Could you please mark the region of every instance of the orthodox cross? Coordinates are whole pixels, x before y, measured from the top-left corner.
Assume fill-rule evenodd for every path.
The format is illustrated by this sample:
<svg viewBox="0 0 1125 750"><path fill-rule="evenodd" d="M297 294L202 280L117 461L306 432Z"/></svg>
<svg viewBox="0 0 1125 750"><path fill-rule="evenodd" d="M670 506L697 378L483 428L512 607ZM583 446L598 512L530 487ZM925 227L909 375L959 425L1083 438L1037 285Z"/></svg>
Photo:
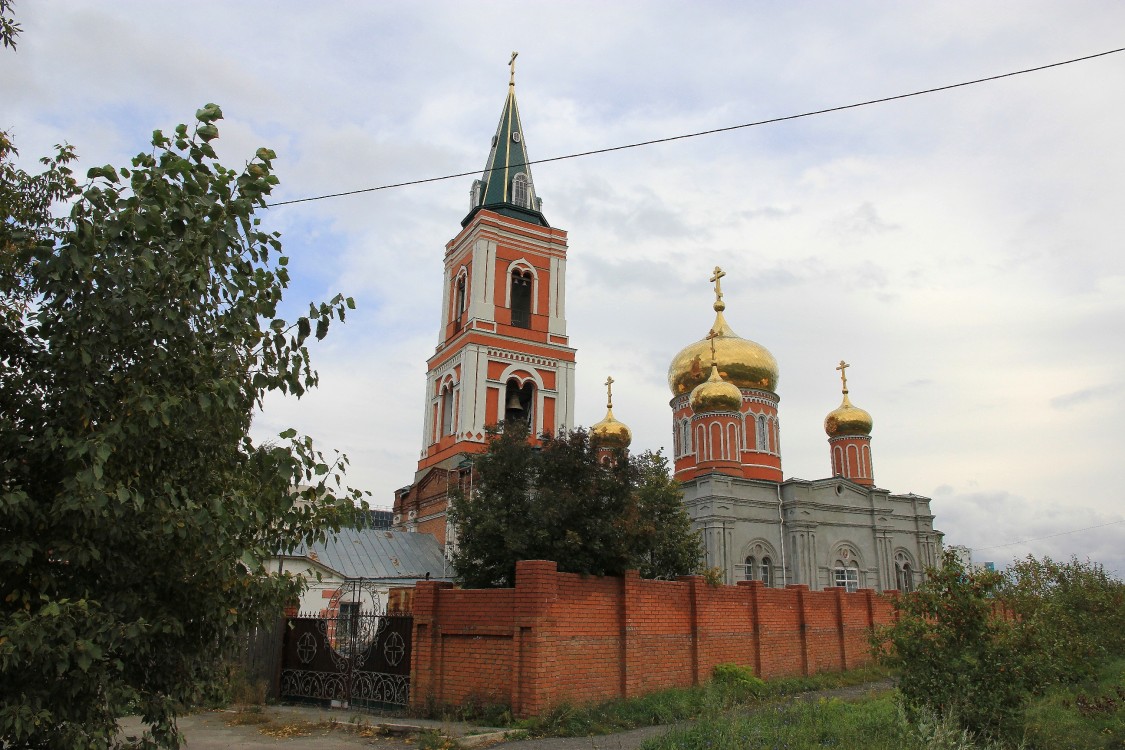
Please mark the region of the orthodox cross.
<svg viewBox="0 0 1125 750"><path fill-rule="evenodd" d="M715 345L715 340L720 334L712 328L706 337L710 342L712 366L717 366L716 350Z"/></svg>
<svg viewBox="0 0 1125 750"><path fill-rule="evenodd" d="M514 86L514 66L516 58L519 52L513 51L509 62L510 68L510 86Z"/></svg>
<svg viewBox="0 0 1125 750"><path fill-rule="evenodd" d="M721 291L721 278L725 276L726 274L720 267L716 266L712 275L709 280L715 283L716 302L722 301L723 294Z"/></svg>
<svg viewBox="0 0 1125 750"><path fill-rule="evenodd" d="M612 384L615 382L611 375L606 380L605 384L607 388L607 409L612 409Z"/></svg>
<svg viewBox="0 0 1125 750"><path fill-rule="evenodd" d="M842 359L839 364L835 369L839 370L841 372L842 384L842 391L845 395L848 394L847 384L846 379L846 368L851 366Z"/></svg>

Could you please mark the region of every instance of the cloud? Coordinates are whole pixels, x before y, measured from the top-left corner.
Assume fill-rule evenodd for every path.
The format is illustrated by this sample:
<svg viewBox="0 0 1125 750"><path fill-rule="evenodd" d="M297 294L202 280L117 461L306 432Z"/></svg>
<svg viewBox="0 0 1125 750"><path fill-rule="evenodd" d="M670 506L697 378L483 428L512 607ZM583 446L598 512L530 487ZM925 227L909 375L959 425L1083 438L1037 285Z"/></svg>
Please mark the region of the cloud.
<svg viewBox="0 0 1125 750"><path fill-rule="evenodd" d="M1053 397L1049 400L1049 404L1055 409L1069 409L1078 405L1111 397L1122 392L1123 386L1119 383L1105 385L1086 388Z"/></svg>

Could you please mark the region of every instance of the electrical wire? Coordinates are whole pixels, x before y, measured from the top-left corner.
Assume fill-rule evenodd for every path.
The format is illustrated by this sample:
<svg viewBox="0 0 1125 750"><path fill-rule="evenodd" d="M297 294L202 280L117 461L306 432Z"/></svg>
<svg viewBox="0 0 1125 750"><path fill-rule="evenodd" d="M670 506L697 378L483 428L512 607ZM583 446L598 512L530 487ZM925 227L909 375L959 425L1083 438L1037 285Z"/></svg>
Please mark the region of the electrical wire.
<svg viewBox="0 0 1125 750"><path fill-rule="evenodd" d="M1118 524L1125 523L1125 519L1120 520L1097 525L1053 534L1041 537L1016 541L992 546L972 548L973 553L986 550L998 549L1057 537L1090 530L1101 528Z"/></svg>
<svg viewBox="0 0 1125 750"><path fill-rule="evenodd" d="M586 151L510 165L508 167L527 166L572 159L711 135L842 111L870 105L884 103L988 82L1090 60L1125 51L1125 47L1067 60L952 84L849 104L735 125ZM371 187L275 202L266 207L274 207L322 200L442 181L475 175L482 170L472 170L466 172L394 183ZM498 168L483 171L487 173Z"/></svg>

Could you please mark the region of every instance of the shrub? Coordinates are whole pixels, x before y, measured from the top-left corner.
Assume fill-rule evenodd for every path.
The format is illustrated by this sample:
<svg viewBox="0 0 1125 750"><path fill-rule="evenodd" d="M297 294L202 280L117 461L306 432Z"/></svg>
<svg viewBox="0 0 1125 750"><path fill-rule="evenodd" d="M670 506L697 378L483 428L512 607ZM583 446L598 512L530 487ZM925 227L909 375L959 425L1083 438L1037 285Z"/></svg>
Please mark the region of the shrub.
<svg viewBox="0 0 1125 750"><path fill-rule="evenodd" d="M713 670L713 679L719 685L733 687L751 696L758 697L764 693L766 685L764 681L754 675L753 671L749 667L728 663L716 665Z"/></svg>
<svg viewBox="0 0 1125 750"><path fill-rule="evenodd" d="M908 717L915 722L927 713L950 718L971 733L988 737L1007 737L1017 733L1031 688L1025 655L1018 651L1013 622L993 615L995 593L1002 583L1001 575L985 571L968 573L952 553L946 553L942 568L928 570L927 580L914 594L896 599L897 623L877 634L880 661L902 670L898 685Z"/></svg>

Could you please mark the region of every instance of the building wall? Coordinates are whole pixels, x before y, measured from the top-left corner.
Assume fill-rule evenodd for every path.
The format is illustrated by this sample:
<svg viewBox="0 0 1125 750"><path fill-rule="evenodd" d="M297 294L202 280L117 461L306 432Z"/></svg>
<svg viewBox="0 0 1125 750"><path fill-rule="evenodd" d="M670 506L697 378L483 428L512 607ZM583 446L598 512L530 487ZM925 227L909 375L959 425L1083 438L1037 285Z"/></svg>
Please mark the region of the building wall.
<svg viewBox="0 0 1125 750"><path fill-rule="evenodd" d="M415 589L411 703L418 708L430 702L455 705L468 702L510 705L517 716L537 715L561 703L583 703L620 697L634 697L662 689L706 683L716 663L734 663L750 667L763 678L854 668L871 661L867 639L874 625L893 621L892 598L867 590L849 594L840 589L810 591L803 585L771 590L759 582L742 581L736 586L711 587L698 575L674 581L641 580L634 571L622 577L588 577L558 572L555 562L525 561L518 563L514 589L458 590L446 583L420 581Z"/></svg>
<svg viewBox="0 0 1125 750"><path fill-rule="evenodd" d="M729 584L745 579L744 562L748 556L770 557L774 585L803 584L816 591L834 586L836 561L858 568L858 587L881 590L896 589L895 554L909 562L915 586L921 583L924 568L938 564L942 534L934 529L929 497L892 494L883 489L863 486L839 477L811 481L791 479L779 484L713 473L684 482L684 503L695 528L701 531L707 566L722 569Z"/></svg>

